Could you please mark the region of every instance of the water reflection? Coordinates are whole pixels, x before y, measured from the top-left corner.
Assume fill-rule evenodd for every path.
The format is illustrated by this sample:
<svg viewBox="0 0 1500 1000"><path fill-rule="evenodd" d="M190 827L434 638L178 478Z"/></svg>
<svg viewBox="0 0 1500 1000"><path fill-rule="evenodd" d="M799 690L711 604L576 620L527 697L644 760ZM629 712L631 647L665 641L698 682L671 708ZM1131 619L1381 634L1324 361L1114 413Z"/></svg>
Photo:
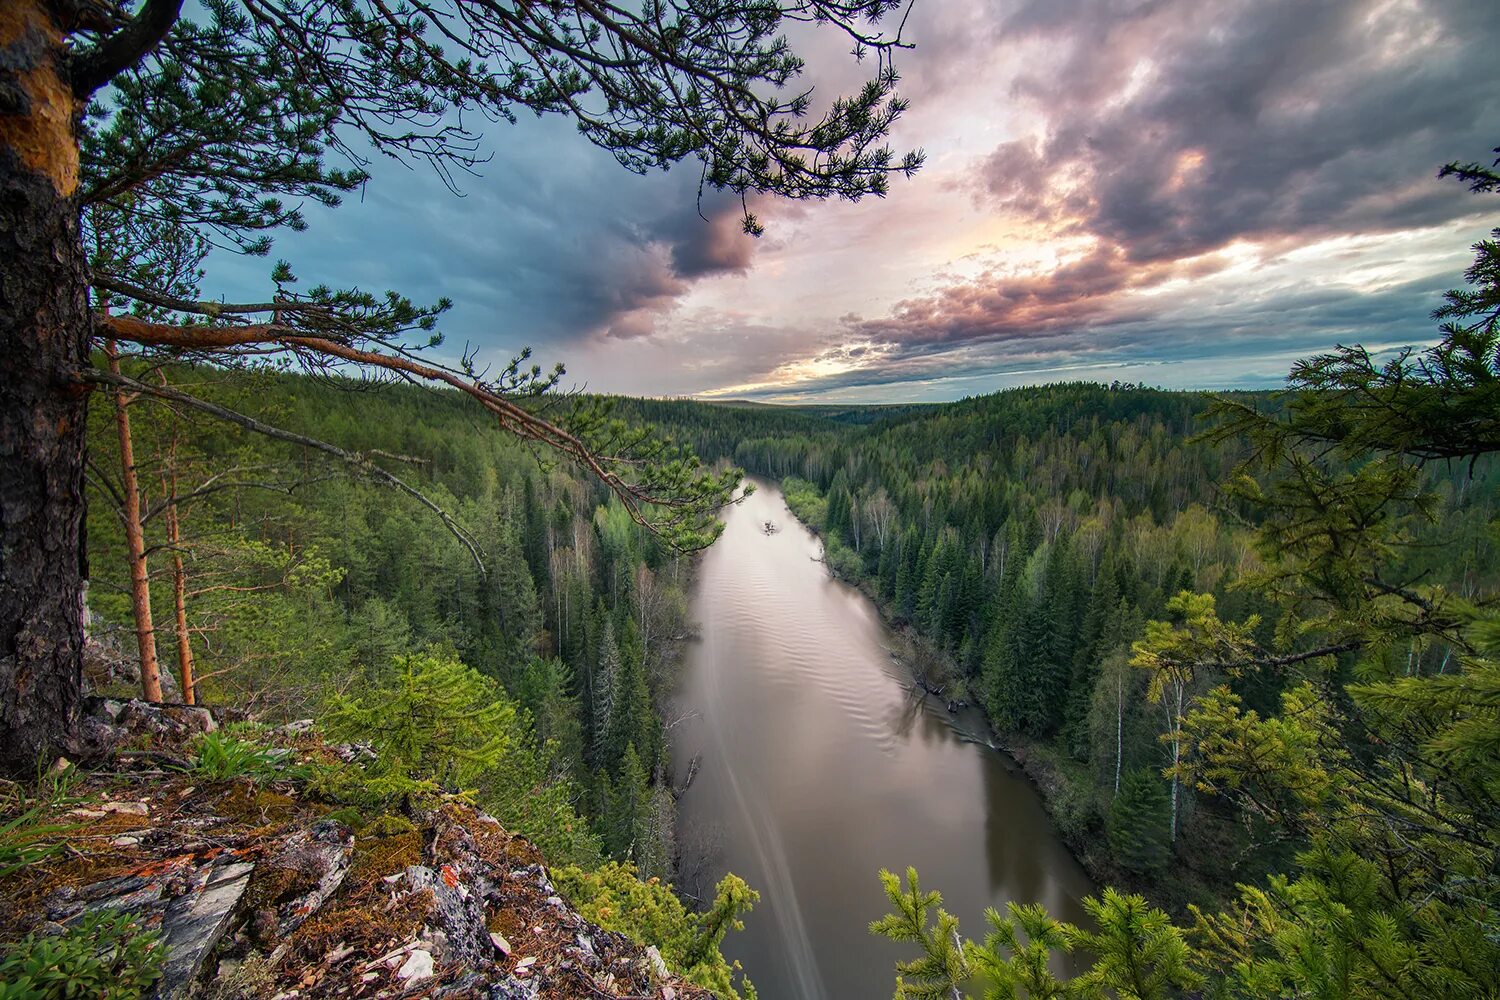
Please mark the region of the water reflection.
<svg viewBox="0 0 1500 1000"><path fill-rule="evenodd" d="M891 995L894 961L909 954L865 930L886 908L875 872L914 864L972 935L983 935L983 909L1012 899L1043 902L1061 919L1080 920L1079 898L1091 890L1086 877L1052 832L1033 790L995 751L972 741L984 724L972 710L952 717L938 701L913 691L909 673L891 658L892 641L869 602L856 590L830 578L817 559L821 546L792 518L774 484L761 482L757 493L729 512L724 536L703 558L691 599L701 638L690 649L678 708L697 715L674 729L674 760L682 764L701 754L699 775L679 805L687 874L702 869L707 887L725 870L734 870L763 893L763 902L726 944L726 954L742 962L766 1000L860 1000ZM776 521L779 532L763 533L766 520Z"/></svg>

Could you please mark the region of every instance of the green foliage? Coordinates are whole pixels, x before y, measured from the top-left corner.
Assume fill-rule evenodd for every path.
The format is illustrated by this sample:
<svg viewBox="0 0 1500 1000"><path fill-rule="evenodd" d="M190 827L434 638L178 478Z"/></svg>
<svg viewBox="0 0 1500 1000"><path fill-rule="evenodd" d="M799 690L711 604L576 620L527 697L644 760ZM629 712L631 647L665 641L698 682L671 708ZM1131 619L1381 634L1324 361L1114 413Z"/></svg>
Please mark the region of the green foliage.
<svg viewBox="0 0 1500 1000"><path fill-rule="evenodd" d="M728 964L718 949L726 933L742 928L741 917L759 901L759 894L735 875L728 875L718 884L713 902L703 914L691 915L668 886L656 879L640 880L633 865L610 862L592 872L575 866L556 868L551 872L558 889L585 918L609 930L622 933L641 944L657 946L669 968L686 979L730 1000L754 1000L756 993L737 965Z"/></svg>
<svg viewBox="0 0 1500 1000"><path fill-rule="evenodd" d="M34 863L66 849L66 841L59 836L77 829L77 824L50 823L46 820L75 802L71 792L83 775L77 765L70 763L59 767L45 768L39 763L37 777L29 790L21 785L9 785L0 799L0 881Z"/></svg>
<svg viewBox="0 0 1500 1000"><path fill-rule="evenodd" d="M1061 1000L1075 994L1066 982L1053 975L1051 964L1054 952L1071 950L1072 944L1068 926L1050 917L1045 908L1038 904L1019 904L1007 903L1008 917L1003 917L992 907L985 914L991 929L982 944L966 943L966 952L981 981L987 983L984 993L985 1000Z"/></svg>
<svg viewBox="0 0 1500 1000"><path fill-rule="evenodd" d="M0 997L4 1000L137 1000L146 996L161 974L166 952L159 942L159 932L144 929L132 914L108 909L87 911L63 934L48 936L32 935L8 947L0 963Z"/></svg>
<svg viewBox="0 0 1500 1000"><path fill-rule="evenodd" d="M219 731L204 733L199 739L197 753L191 769L193 776L206 781L226 781L241 777L248 777L260 782L269 782L288 775L293 770L288 761L293 756L292 751L272 748Z"/></svg>
<svg viewBox="0 0 1500 1000"><path fill-rule="evenodd" d="M44 804L37 804L21 810L0 822L0 879L4 879L30 865L62 850L65 842L56 840L57 835L73 828L67 825L49 824L43 822L52 809Z"/></svg>
<svg viewBox="0 0 1500 1000"><path fill-rule="evenodd" d="M1111 804L1106 826L1110 851L1122 868L1137 872L1158 872L1171 860L1169 802L1166 788L1159 776L1146 769L1129 772L1122 782L1120 791Z"/></svg>
<svg viewBox="0 0 1500 1000"><path fill-rule="evenodd" d="M1094 931L1071 928L1068 932L1074 947L1091 952L1097 957L1094 965L1076 979L1077 988L1085 994L1117 995L1122 1000L1160 1000L1187 995L1203 984L1203 978L1189 967L1190 953L1182 934L1163 911L1153 908L1139 895L1124 895L1108 887L1099 898L1086 898L1083 905L1098 928Z"/></svg>
<svg viewBox="0 0 1500 1000"><path fill-rule="evenodd" d="M1203 979L1189 967L1191 955L1183 936L1163 911L1150 907L1141 896L1124 896L1111 889L1083 903L1098 928L1090 931L1052 919L1041 905L1010 904L1008 918L991 909L985 914L991 929L982 943L960 938L958 920L941 908L941 894L921 889L916 871L908 867L905 883L886 870L879 877L893 911L870 925L871 932L898 942L917 945L921 956L897 963L896 1000L961 1000L972 981L982 984L984 1000L1053 1000L1116 997L1120 1000L1166 1000L1202 986ZM1059 979L1049 965L1056 951L1093 953L1094 964L1071 980Z"/></svg>
<svg viewBox="0 0 1500 1000"><path fill-rule="evenodd" d="M425 653L400 657L389 680L361 697L335 696L321 724L329 738L370 744L376 760L326 771L317 780L326 793L375 808L433 802L448 794L464 797L487 810L509 828L532 838L554 862L596 863L600 846L572 805L578 794L571 781L557 772L553 743L538 744L528 718L493 682L447 654Z"/></svg>
<svg viewBox="0 0 1500 1000"><path fill-rule="evenodd" d="M1241 797L1247 807L1268 820L1305 834L1317 821L1317 814L1331 805L1330 798L1341 791L1333 774L1349 760L1333 722L1330 704L1306 681L1281 693L1281 715L1262 718L1255 710L1242 710L1242 699L1223 685L1197 698L1184 720L1185 735L1193 750L1179 771L1179 777L1205 792Z"/></svg>
<svg viewBox="0 0 1500 1000"><path fill-rule="evenodd" d="M894 873L882 870L878 876L894 911L870 924L870 932L897 942L915 944L922 953L918 958L897 962L896 1000L935 1000L954 996L971 974L964 948L958 937L958 919L941 909L941 893L922 890L916 870L908 867L905 887Z"/></svg>
<svg viewBox="0 0 1500 1000"><path fill-rule="evenodd" d="M780 488L788 507L797 518L817 530L822 530L825 526L827 511L827 502L821 495L816 485L794 476L788 476L781 481Z"/></svg>
<svg viewBox="0 0 1500 1000"><path fill-rule="evenodd" d="M1214 595L1182 591L1167 601L1164 610L1183 622L1151 621L1146 624L1145 636L1133 644L1131 664L1148 672L1148 698L1159 703L1175 685L1189 683L1199 673L1210 667L1228 670L1244 667L1253 643L1252 635L1259 625L1259 617L1251 616L1244 624L1224 623L1217 615Z"/></svg>
<svg viewBox="0 0 1500 1000"><path fill-rule="evenodd" d="M449 656L427 653L403 656L397 659L392 683L358 697L335 695L321 723L331 740L368 741L376 749L377 761L362 767L366 786L385 795L402 799L472 791L481 776L497 765L510 748L510 730L515 720L515 708L500 697L496 684Z"/></svg>

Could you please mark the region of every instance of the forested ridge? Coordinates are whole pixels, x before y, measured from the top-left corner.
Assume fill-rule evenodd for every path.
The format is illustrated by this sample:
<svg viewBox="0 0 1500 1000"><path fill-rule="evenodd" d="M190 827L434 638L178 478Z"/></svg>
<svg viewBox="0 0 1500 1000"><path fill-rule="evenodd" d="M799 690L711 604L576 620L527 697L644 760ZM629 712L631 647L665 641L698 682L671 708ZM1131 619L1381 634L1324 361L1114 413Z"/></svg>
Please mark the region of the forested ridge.
<svg viewBox="0 0 1500 1000"><path fill-rule="evenodd" d="M999 996L1495 996L1493 915L1496 802L1493 701L1497 470L1492 442L1496 361L1495 243L1481 243L1469 288L1447 293L1440 344L1379 362L1358 346L1298 362L1285 393L1218 396L1089 383L1024 389L819 429L795 412L778 429L763 415L726 454L752 471L780 479L790 508L823 535L829 570L859 583L917 643L912 665L920 684L947 699L974 698L1042 787L1059 827L1110 888L1086 903L1094 927L1071 926L1024 902L990 914L985 936L967 940L915 871L881 877L893 911L870 929L918 950L898 967L897 997L960 996L972 976L999 985ZM709 455L724 447L723 417L645 405L641 412L678 427ZM1074 950L1094 956L1075 977L1055 976L1048 956Z"/></svg>
<svg viewBox="0 0 1500 1000"><path fill-rule="evenodd" d="M404 273L399 246L349 239L313 273L271 252L373 182L384 159L430 169L455 192L494 148L477 129L543 115L636 174L685 163L703 209L759 236L761 199L876 199L924 165L922 149L896 149L906 0L667 0L636 4L470 0L4 0L0 18L0 997L141 999L167 981L226 1000L260 997L678 996L677 987L754 1000L754 988L719 948L759 896L732 874L687 903L674 890L671 686L692 553L714 543L743 468L779 479L795 513L822 533L828 568L864 587L914 640L914 679L949 700L973 699L1045 784L1058 823L1108 880L1075 926L1022 899L964 929L913 869L877 874L891 911L868 928L908 949L896 968L896 998L1403 1000L1500 997L1500 628L1495 493L1500 436L1500 229L1477 243L1463 284L1432 303L1438 330L1359 326L1356 309L1279 338L1349 330L1346 344L1295 363L1284 394L1216 397L1077 383L1011 391L942 406L775 408L752 404L562 398L565 372L443 344L456 274L439 267L413 290L360 288L350 275ZM1119 295L1149 296L1228 263L1242 243L1273 264L1375 232L1436 234L1493 209L1428 216L1420 188L1376 127L1320 138L1321 159L1249 139L1220 150L1116 125L1129 141L1054 160L1053 140L982 161L960 184L1045 211L1036 228L1084 238L1019 286L975 257L999 304L1043 303L970 328L970 310L923 333L902 326L944 310L872 283L871 319L838 321L899 355L919 339L962 349L1065 330L1077 356L1125 328ZM1261 200L1276 208L1236 233L1143 197L1130 213L1225 236L1174 259L1119 236L1121 218L1070 218L1122 174L1143 134L1178 161L1153 182L1221 206ZM630 230L675 269L611 323L560 322L564 335L640 334L702 278L746 270L748 257L671 241L671 218ZM1315 109L1378 119L1383 82L1312 88L1290 73L1233 110ZM1315 275L1379 299L1426 277L1326 251ZM1283 43L1303 23L1289 17L1284 36L1248 34L1265 75L1331 63ZM223 253L268 261L257 289L233 302L208 281ZM1499 159L1440 168L1483 198L1500 192ZM1141 101L1177 106L1157 78L1177 56L1143 47ZM1459 113L1490 129L1459 75L1428 80ZM808 328L802 358L878 355ZM1219 43L1241 25L1217 14L1165 42ZM804 78L804 53L846 53L858 66ZM1424 152L1444 117L1413 103L1422 124L1398 138ZM1256 187L1230 161L1303 163ZM1359 13L1346 59L1367 60L1373 20ZM1337 188L1343 205L1318 215L1297 188ZM488 315L472 330L491 347L506 318ZM1419 31L1387 36L1434 60Z"/></svg>
<svg viewBox="0 0 1500 1000"><path fill-rule="evenodd" d="M458 395L396 385L379 387L266 373L237 377L202 370L175 369L172 380L313 437L332 439L401 473L481 549L479 562L431 510L350 466L296 445L246 434L231 426L197 426L187 442L178 413L147 399L130 404L135 456L147 520L155 642L165 662L178 663L174 600L175 557L181 556L188 640L200 701L245 704L278 720L317 710L329 690L350 691L381 680L397 658L414 651L441 647L499 683L529 712L541 740L552 742L558 773L577 785L573 805L594 819L612 854L635 858L649 874L666 874L671 832L670 807L664 799L664 737L658 713L674 660L674 643L684 638L687 565L630 520L600 485L565 468L541 465L532 451L510 440L480 433ZM115 499L120 495L115 415L102 406L94 413L90 598L98 631L112 630L120 644L135 649L126 553ZM164 512L175 506L181 541L169 545ZM578 849L597 855L599 848L585 837ZM616 796L613 780L632 784Z"/></svg>
<svg viewBox="0 0 1500 1000"><path fill-rule="evenodd" d="M1018 389L943 405L871 413L869 424L852 427L797 408L781 416L754 410L736 441L737 419L679 404L626 403L692 441L703 454L727 457L754 473L780 479L792 510L824 535L830 570L862 584L894 624L917 635L919 680L949 698L974 698L1013 749L1023 749L1047 790L1054 819L1095 871L1177 907L1226 890L1243 877L1288 864L1292 847L1271 831L1244 826L1245 816L1225 802L1180 788L1177 805L1160 770L1170 764L1170 713L1148 696L1149 677L1129 664L1132 646L1150 620L1169 617L1167 604L1182 591L1210 594L1224 619L1258 618L1256 636L1268 645L1289 623L1271 596L1253 582L1267 566L1255 536L1264 516L1252 502L1224 489L1252 453L1248 438L1209 439L1213 395L1078 382ZM1493 591L1497 581L1494 521L1498 469L1488 460L1429 464L1422 479L1436 506L1400 554L1400 573L1471 596ZM1196 691L1227 682L1250 710L1273 713L1291 677L1246 673L1199 676ZM1412 674L1451 671L1458 649L1445 643L1415 642L1391 655ZM1227 396L1230 401L1277 413L1283 404L1274 393ZM1353 665L1346 663L1332 676L1348 680Z"/></svg>
<svg viewBox="0 0 1500 1000"><path fill-rule="evenodd" d="M1292 467L1325 514L1367 511L1352 525L1319 526L1270 466L1268 435L1323 432L1316 392L1224 396L1076 383L1013 390L941 406L829 412L629 399L576 400L782 482L789 506L822 534L829 569L859 583L914 640L913 679L948 700L973 698L1042 783L1057 824L1112 888L1088 904L1100 931L1064 926L1034 907L995 916L998 937L962 945L914 874L885 882L895 912L875 929L929 953L902 973L903 983L1030 980L1044 997L1048 952L1078 948L1110 961L1143 948L1160 981L1121 996L1191 995L1210 982L1228 995L1267 996L1311 975L1290 953L1382 944L1342 996L1383 996L1446 982L1457 996L1486 996L1485 948L1462 960L1432 939L1484 921L1484 832L1494 813L1481 752L1447 729L1455 720L1483 742L1491 717L1457 699L1484 695L1486 596L1494 592L1496 465L1486 452L1401 465L1359 446L1318 450L1316 469ZM314 714L331 737L392 732L392 711L450 720L395 738L359 778L333 780L334 801L414 804L459 789L542 846L585 912L651 940L675 940L695 982L732 989L729 966L694 943L709 925L718 937L756 897L731 877L704 916L694 916L657 880L675 876L670 703L676 643L691 633L684 594L692 565L634 522L608 488L511 440L481 433L457 392L185 365L127 369L136 385L155 379L293 432L293 439L246 435L231 422L193 421L157 396L125 396L150 584L151 643L186 698L248 707L259 721L231 738L251 753L274 723ZM92 633L139 647L116 406L95 410L89 476ZM1453 792L1383 769L1379 751L1357 753L1359 726L1379 745L1437 737L1466 757ZM1393 898L1372 865L1382 852L1408 859L1421 899ZM1394 699L1429 681L1442 701L1373 717L1358 698ZM1391 808L1411 829L1396 841L1369 841ZM1457 903L1422 868L1435 856L1456 884ZM295 435L342 442L342 460L295 441ZM1357 352L1311 361L1328 369L1360 364ZM1344 593L1310 592L1304 572ZM1230 976L1224 963L1237 953L1250 965ZM1363 780L1373 801L1343 797Z"/></svg>

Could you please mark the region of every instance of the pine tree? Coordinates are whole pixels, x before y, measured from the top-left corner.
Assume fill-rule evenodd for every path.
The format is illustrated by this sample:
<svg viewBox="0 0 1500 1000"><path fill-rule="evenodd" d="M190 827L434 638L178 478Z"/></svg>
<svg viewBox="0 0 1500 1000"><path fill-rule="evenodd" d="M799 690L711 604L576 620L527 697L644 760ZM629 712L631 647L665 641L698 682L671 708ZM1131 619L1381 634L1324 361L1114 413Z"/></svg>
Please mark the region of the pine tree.
<svg viewBox="0 0 1500 1000"><path fill-rule="evenodd" d="M1188 996L1203 984L1203 977L1190 967L1191 953L1180 930L1173 925L1166 912L1150 907L1142 896L1121 894L1108 887L1101 896L1084 899L1084 906L1098 930L1069 929L1073 947L1091 952L1097 957L1093 966L1074 982L1079 995L1113 995L1123 1000L1164 1000Z"/></svg>
<svg viewBox="0 0 1500 1000"><path fill-rule="evenodd" d="M650 835L651 793L648 776L633 744L627 746L620 759L617 776L607 784L608 805L605 815L605 846L610 855L622 860L633 860L644 845L645 838Z"/></svg>
<svg viewBox="0 0 1500 1000"><path fill-rule="evenodd" d="M660 762L663 740L660 720L655 714L639 643L633 620L626 619L626 640L620 648L620 666L616 676L616 685L605 759L611 765L622 759L625 746L635 747L641 765L648 775L654 775Z"/></svg>

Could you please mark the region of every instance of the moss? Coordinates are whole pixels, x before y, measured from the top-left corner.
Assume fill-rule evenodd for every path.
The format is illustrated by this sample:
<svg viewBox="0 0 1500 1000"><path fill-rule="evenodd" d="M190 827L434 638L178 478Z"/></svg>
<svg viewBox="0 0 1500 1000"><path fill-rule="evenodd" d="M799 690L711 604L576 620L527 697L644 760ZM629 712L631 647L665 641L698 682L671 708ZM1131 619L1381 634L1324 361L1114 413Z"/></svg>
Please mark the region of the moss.
<svg viewBox="0 0 1500 1000"><path fill-rule="evenodd" d="M414 828L406 832L384 837L362 837L356 840L350 877L359 882L366 883L404 870L409 866L422 864L423 858L421 832Z"/></svg>
<svg viewBox="0 0 1500 1000"><path fill-rule="evenodd" d="M282 973L294 970L301 963L321 963L330 950L340 945L354 948L356 954L372 956L396 943L409 940L419 932L428 915L431 903L431 893L419 893L403 896L393 903L387 887L377 882L352 887L310 917L291 937L292 948Z"/></svg>
<svg viewBox="0 0 1500 1000"><path fill-rule="evenodd" d="M335 821L340 823L358 833L365 828L366 824L365 814L356 807L344 807L329 811L323 814L324 819Z"/></svg>
<svg viewBox="0 0 1500 1000"><path fill-rule="evenodd" d="M216 811L221 815L248 826L257 827L281 824L293 819L301 810L301 803L295 798L267 789L258 788L254 783L244 780L236 780L216 805Z"/></svg>
<svg viewBox="0 0 1500 1000"><path fill-rule="evenodd" d="M293 868L274 866L267 863L258 864L245 891L244 904L249 910L253 910L274 905L294 888L304 876Z"/></svg>
<svg viewBox="0 0 1500 1000"><path fill-rule="evenodd" d="M412 822L404 817L386 812L374 820L362 831L368 836L386 838L414 832L418 829Z"/></svg>
<svg viewBox="0 0 1500 1000"><path fill-rule="evenodd" d="M529 940L530 924L519 911L508 908L497 908L489 915L486 924L488 930L499 934L513 944Z"/></svg>

